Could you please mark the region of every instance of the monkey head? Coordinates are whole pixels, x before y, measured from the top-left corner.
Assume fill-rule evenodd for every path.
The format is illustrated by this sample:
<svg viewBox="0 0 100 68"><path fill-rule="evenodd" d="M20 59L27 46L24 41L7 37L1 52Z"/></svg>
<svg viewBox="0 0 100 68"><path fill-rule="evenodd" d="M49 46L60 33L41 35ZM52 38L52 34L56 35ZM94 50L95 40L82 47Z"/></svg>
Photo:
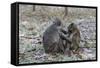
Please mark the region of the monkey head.
<svg viewBox="0 0 100 68"><path fill-rule="evenodd" d="M60 24L62 24L60 19L56 18L55 18L53 22L55 25L60 26L62 25Z"/></svg>
<svg viewBox="0 0 100 68"><path fill-rule="evenodd" d="M72 33L72 31L73 33L76 28L77 30L77 27L75 23L71 23L68 27L68 32Z"/></svg>

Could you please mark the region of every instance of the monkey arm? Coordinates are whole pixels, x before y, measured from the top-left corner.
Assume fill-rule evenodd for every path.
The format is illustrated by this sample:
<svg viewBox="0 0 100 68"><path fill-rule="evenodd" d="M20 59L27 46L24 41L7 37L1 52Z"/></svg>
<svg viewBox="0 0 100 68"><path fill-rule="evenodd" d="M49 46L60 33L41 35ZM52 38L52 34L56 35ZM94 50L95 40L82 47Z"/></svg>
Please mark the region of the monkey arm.
<svg viewBox="0 0 100 68"><path fill-rule="evenodd" d="M68 41L70 43L72 43L72 40L71 39L66 36L68 35L64 35L66 34L60 32L59 34L61 39Z"/></svg>
<svg viewBox="0 0 100 68"><path fill-rule="evenodd" d="M75 32L71 33L69 38L72 39L72 38L76 33L77 35L77 31L73 31Z"/></svg>
<svg viewBox="0 0 100 68"><path fill-rule="evenodd" d="M60 28L61 32L63 32L65 34L69 33L67 31L67 30L61 28L61 30Z"/></svg>

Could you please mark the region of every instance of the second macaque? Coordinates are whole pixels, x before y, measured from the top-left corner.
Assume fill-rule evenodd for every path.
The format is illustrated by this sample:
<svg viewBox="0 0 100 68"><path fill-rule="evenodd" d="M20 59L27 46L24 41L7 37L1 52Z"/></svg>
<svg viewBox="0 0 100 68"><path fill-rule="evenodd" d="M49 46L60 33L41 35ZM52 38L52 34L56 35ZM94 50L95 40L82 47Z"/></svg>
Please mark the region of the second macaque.
<svg viewBox="0 0 100 68"><path fill-rule="evenodd" d="M80 32L76 24L72 23L68 26L68 31L64 32L66 31L62 32L65 34L62 36L65 40L65 45L64 43L65 51L64 53L69 55L70 57L71 55L71 53L77 53L78 54L80 42Z"/></svg>
<svg viewBox="0 0 100 68"><path fill-rule="evenodd" d="M77 53L79 48L80 42L80 38L81 40L80 36L80 32L76 24L73 23L69 25L68 28L69 37L71 42L72 42L70 47L71 49L74 53Z"/></svg>

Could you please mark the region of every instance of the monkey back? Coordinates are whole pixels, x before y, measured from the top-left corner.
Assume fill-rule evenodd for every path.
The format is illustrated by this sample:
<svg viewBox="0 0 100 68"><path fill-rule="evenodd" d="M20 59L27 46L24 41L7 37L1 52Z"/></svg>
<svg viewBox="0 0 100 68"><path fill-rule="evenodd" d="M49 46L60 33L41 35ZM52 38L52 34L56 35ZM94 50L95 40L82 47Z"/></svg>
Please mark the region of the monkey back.
<svg viewBox="0 0 100 68"><path fill-rule="evenodd" d="M59 47L58 46L59 42L60 44L59 38L60 40L59 34L59 30L57 25L53 24L51 26L47 28L43 35L43 45L46 53L47 50L47 52L51 52L52 50L52 53L55 48L56 50L54 51L57 51Z"/></svg>

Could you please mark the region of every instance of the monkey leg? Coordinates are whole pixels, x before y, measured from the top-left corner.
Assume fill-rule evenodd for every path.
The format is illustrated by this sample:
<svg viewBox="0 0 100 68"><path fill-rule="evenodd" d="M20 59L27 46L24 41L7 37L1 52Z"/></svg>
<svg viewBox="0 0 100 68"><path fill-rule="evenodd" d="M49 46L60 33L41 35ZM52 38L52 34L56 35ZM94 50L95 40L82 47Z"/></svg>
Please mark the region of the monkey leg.
<svg viewBox="0 0 100 68"><path fill-rule="evenodd" d="M68 55L70 57L72 55L71 44L67 42L66 43L66 47L64 53L64 55Z"/></svg>
<svg viewBox="0 0 100 68"><path fill-rule="evenodd" d="M63 52L63 54L65 49L64 48L64 42L63 44L64 39L63 41L60 37L58 45L59 49L59 52Z"/></svg>

